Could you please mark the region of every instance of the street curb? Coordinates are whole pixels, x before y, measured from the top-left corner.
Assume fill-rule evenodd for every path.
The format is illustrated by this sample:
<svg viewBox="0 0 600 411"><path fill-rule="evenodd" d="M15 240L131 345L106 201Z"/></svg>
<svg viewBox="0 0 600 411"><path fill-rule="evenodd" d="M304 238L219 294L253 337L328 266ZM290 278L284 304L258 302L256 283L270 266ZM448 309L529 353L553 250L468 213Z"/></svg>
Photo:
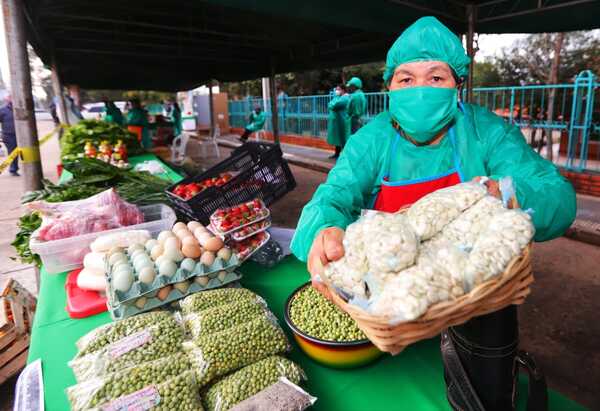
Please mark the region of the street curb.
<svg viewBox="0 0 600 411"><path fill-rule="evenodd" d="M325 173L329 173L333 165L328 163L316 160L308 159L299 157L299 156L287 153L284 153L283 158L291 164L316 171ZM219 145L228 148L236 148L242 145L242 143L223 139L218 139L217 142Z"/></svg>

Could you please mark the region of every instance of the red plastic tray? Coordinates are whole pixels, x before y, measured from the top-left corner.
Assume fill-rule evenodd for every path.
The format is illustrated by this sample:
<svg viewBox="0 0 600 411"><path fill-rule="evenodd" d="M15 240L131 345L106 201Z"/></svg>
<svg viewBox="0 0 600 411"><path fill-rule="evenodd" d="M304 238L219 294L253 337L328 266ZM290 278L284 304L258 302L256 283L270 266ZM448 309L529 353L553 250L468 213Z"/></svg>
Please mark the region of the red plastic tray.
<svg viewBox="0 0 600 411"><path fill-rule="evenodd" d="M69 272L65 285L67 296L67 302L66 309L71 318L83 318L107 311L107 301L106 297L95 291L83 290L77 286L77 278L82 269L77 269Z"/></svg>

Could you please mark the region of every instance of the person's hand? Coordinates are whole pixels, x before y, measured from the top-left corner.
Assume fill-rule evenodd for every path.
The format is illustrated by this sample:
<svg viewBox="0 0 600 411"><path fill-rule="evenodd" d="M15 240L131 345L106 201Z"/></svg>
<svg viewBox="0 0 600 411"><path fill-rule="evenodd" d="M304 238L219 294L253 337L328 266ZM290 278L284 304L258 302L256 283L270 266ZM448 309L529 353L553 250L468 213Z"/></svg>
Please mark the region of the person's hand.
<svg viewBox="0 0 600 411"><path fill-rule="evenodd" d="M327 287L321 282L314 279L318 275L322 275L323 267L330 262L338 260L344 256L343 240L344 232L342 229L335 227L330 227L320 231L313 241L308 257L308 269L311 275L311 279L313 287L323 294L327 296L328 292Z"/></svg>
<svg viewBox="0 0 600 411"><path fill-rule="evenodd" d="M484 184L486 187L489 194L499 199L501 199L501 194L499 186L499 184L496 180L490 179L488 178L486 182ZM474 177L472 181L477 182L482 181L480 180L484 178L482 176Z"/></svg>

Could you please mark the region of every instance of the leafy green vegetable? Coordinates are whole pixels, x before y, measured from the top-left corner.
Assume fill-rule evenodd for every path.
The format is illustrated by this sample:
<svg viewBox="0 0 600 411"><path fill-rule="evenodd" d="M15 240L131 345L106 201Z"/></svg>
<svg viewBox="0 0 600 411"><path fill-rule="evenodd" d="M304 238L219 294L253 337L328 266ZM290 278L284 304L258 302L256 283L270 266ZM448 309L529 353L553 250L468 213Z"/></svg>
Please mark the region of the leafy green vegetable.
<svg viewBox="0 0 600 411"><path fill-rule="evenodd" d="M22 197L21 202L25 203L38 200L45 200L51 202L59 202L76 200L89 197L113 186L124 200L139 205L144 205L167 202L167 198L164 191L171 183L149 173L122 169L96 159L80 158L63 164L64 168L73 174L73 179L67 183L56 185L44 179L44 189L27 193Z"/></svg>
<svg viewBox="0 0 600 411"><path fill-rule="evenodd" d="M100 120L89 119L81 121L67 129L60 140L61 144L61 156L63 160L71 160L81 156L84 152L85 142L90 141L97 146L105 139L112 145L116 144L118 140L122 140L124 144L126 144L129 156L141 154L143 151L138 141L136 136L117 124Z"/></svg>
<svg viewBox="0 0 600 411"><path fill-rule="evenodd" d="M41 268L41 261L39 255L32 253L29 247L29 241L32 234L35 230L41 226L42 220L38 213L30 213L22 216L17 224L20 230L17 234L15 239L11 244L15 249L21 262L25 264L33 264ZM14 260L17 259L10 257Z"/></svg>

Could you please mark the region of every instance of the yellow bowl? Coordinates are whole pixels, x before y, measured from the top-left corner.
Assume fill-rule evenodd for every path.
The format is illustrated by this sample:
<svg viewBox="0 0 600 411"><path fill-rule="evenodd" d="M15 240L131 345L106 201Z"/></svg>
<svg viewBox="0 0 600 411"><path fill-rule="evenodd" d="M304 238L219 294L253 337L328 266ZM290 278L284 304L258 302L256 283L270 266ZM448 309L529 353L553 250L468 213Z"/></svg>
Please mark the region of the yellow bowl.
<svg viewBox="0 0 600 411"><path fill-rule="evenodd" d="M292 331L295 339L302 350L312 359L324 365L334 368L353 368L366 365L378 359L383 353L378 349L367 339L348 342L327 341L308 335L302 331L292 322L289 314L291 303L296 294L306 287L310 286L310 282L299 287L291 294L286 303L284 316L287 324Z"/></svg>

